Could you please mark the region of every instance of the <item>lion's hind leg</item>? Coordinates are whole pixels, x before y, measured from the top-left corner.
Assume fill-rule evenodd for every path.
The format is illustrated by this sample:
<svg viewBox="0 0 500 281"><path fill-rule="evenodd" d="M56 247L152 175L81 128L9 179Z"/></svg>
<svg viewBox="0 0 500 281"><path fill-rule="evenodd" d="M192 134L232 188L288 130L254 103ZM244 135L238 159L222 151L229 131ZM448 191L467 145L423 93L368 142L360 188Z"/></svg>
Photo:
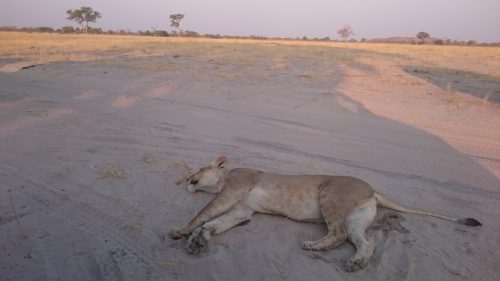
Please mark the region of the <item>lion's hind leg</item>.
<svg viewBox="0 0 500 281"><path fill-rule="evenodd" d="M346 241L347 237L347 232L345 226L345 219L351 210L355 208L357 201L346 198L340 191L339 193L336 185L328 183L321 187L319 197L320 209L324 220L328 228L328 234L316 241L304 241L302 244L302 248L306 250L325 250L337 247Z"/></svg>
<svg viewBox="0 0 500 281"><path fill-rule="evenodd" d="M373 221L376 215L376 203L374 200L370 200L360 208L358 208L351 213L346 219L346 227L348 238L356 247L356 253L346 262L346 271L353 272L365 267L373 254L374 248L374 244L373 240L368 240L365 233L366 229Z"/></svg>
<svg viewBox="0 0 500 281"><path fill-rule="evenodd" d="M314 250L318 251L325 250L336 247L345 242L347 236L344 226L343 228L343 223L337 223L329 227L329 232L323 237L318 240L314 241L306 241L302 242L302 248L305 250Z"/></svg>

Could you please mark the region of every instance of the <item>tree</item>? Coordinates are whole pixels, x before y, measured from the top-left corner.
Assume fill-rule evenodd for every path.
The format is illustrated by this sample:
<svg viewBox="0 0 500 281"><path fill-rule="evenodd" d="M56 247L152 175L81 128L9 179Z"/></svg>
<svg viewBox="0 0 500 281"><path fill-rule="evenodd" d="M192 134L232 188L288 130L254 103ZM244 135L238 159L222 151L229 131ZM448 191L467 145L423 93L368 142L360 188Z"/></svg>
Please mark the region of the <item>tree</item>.
<svg viewBox="0 0 500 281"><path fill-rule="evenodd" d="M184 15L182 14L171 14L169 18L170 18L171 26L176 28L177 29L177 33L180 38L180 21L183 19Z"/></svg>
<svg viewBox="0 0 500 281"><path fill-rule="evenodd" d="M349 37L353 35L354 33L352 29L349 25L344 25L344 26L337 31L337 32L344 41L346 41Z"/></svg>
<svg viewBox="0 0 500 281"><path fill-rule="evenodd" d="M74 21L82 27L83 28L86 34L88 31L89 23L91 22L95 23L98 18L101 18L101 14L97 11L95 11L90 7L80 7L82 8L73 10L71 9L66 12L68 16L67 19L70 20Z"/></svg>
<svg viewBox="0 0 500 281"><path fill-rule="evenodd" d="M421 44L424 44L425 39L430 37L430 35L428 33L424 32L419 32L416 36L417 38L421 40Z"/></svg>
<svg viewBox="0 0 500 281"><path fill-rule="evenodd" d="M156 25L151 27L153 32L153 35L156 36L157 36L158 32L158 26Z"/></svg>

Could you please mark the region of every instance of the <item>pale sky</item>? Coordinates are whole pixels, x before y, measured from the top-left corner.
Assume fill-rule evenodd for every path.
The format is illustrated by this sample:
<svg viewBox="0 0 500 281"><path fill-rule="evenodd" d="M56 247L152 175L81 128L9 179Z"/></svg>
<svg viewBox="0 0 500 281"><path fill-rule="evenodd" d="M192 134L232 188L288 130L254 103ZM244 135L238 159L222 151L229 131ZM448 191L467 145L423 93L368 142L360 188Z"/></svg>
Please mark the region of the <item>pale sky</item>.
<svg viewBox="0 0 500 281"><path fill-rule="evenodd" d="M338 38L337 30L347 23L351 26L357 39L399 36L415 36L419 31L424 31L435 37L457 40L474 40L480 42L500 42L500 0L197 0L57 0L0 0L0 26L49 26L55 28L75 24L66 19L66 10L89 6L100 12L103 17L91 26L100 27L104 30L152 30L152 25L168 31L172 30L168 18L172 13L181 13L186 16L181 22L181 29L195 31L202 34L241 35L256 35L274 37L323 37Z"/></svg>

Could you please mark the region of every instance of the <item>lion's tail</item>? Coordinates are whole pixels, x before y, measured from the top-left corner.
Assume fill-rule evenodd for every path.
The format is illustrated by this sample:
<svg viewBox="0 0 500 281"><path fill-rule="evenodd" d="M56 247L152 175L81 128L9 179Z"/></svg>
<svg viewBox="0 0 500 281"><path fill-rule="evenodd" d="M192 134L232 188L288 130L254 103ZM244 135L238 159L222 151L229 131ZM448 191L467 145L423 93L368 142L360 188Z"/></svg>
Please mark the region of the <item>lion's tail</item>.
<svg viewBox="0 0 500 281"><path fill-rule="evenodd" d="M385 207L393 210L407 213L411 213L423 215L430 216L446 220L465 225L470 226L481 226L482 224L477 220L473 218L454 218L442 215L437 214L427 211L420 210L404 207L386 198L379 193L375 193L374 196L377 202L377 205Z"/></svg>

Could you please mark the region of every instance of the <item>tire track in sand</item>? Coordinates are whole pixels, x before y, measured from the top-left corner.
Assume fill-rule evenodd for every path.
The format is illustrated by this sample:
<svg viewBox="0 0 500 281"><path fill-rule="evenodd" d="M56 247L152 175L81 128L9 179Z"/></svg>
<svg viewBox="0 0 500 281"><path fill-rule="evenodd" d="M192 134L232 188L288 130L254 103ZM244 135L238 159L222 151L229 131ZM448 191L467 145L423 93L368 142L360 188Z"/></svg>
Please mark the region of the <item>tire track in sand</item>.
<svg viewBox="0 0 500 281"><path fill-rule="evenodd" d="M112 250L108 251L97 257L93 265L98 265L99 269L94 266L93 270L97 275L102 274L105 279L112 276L105 276L105 274L114 275L120 281L123 276L118 269L125 269L130 280L162 280L167 274L170 278L179 279L181 273L173 268L169 268L169 272L161 268L161 264L158 264L159 259L154 253L154 241L159 241L158 237L155 238L151 233L146 231L140 235L140 240L145 239L145 242L138 243L138 239L133 239L119 230L124 228L128 222L108 215L85 202L80 202L69 196L54 191L48 187L38 183L33 179L15 172L13 168L5 165L1 168L11 175L25 182L24 189L18 189L23 193L57 214L57 215L76 227L83 232L86 232L109 245Z"/></svg>

